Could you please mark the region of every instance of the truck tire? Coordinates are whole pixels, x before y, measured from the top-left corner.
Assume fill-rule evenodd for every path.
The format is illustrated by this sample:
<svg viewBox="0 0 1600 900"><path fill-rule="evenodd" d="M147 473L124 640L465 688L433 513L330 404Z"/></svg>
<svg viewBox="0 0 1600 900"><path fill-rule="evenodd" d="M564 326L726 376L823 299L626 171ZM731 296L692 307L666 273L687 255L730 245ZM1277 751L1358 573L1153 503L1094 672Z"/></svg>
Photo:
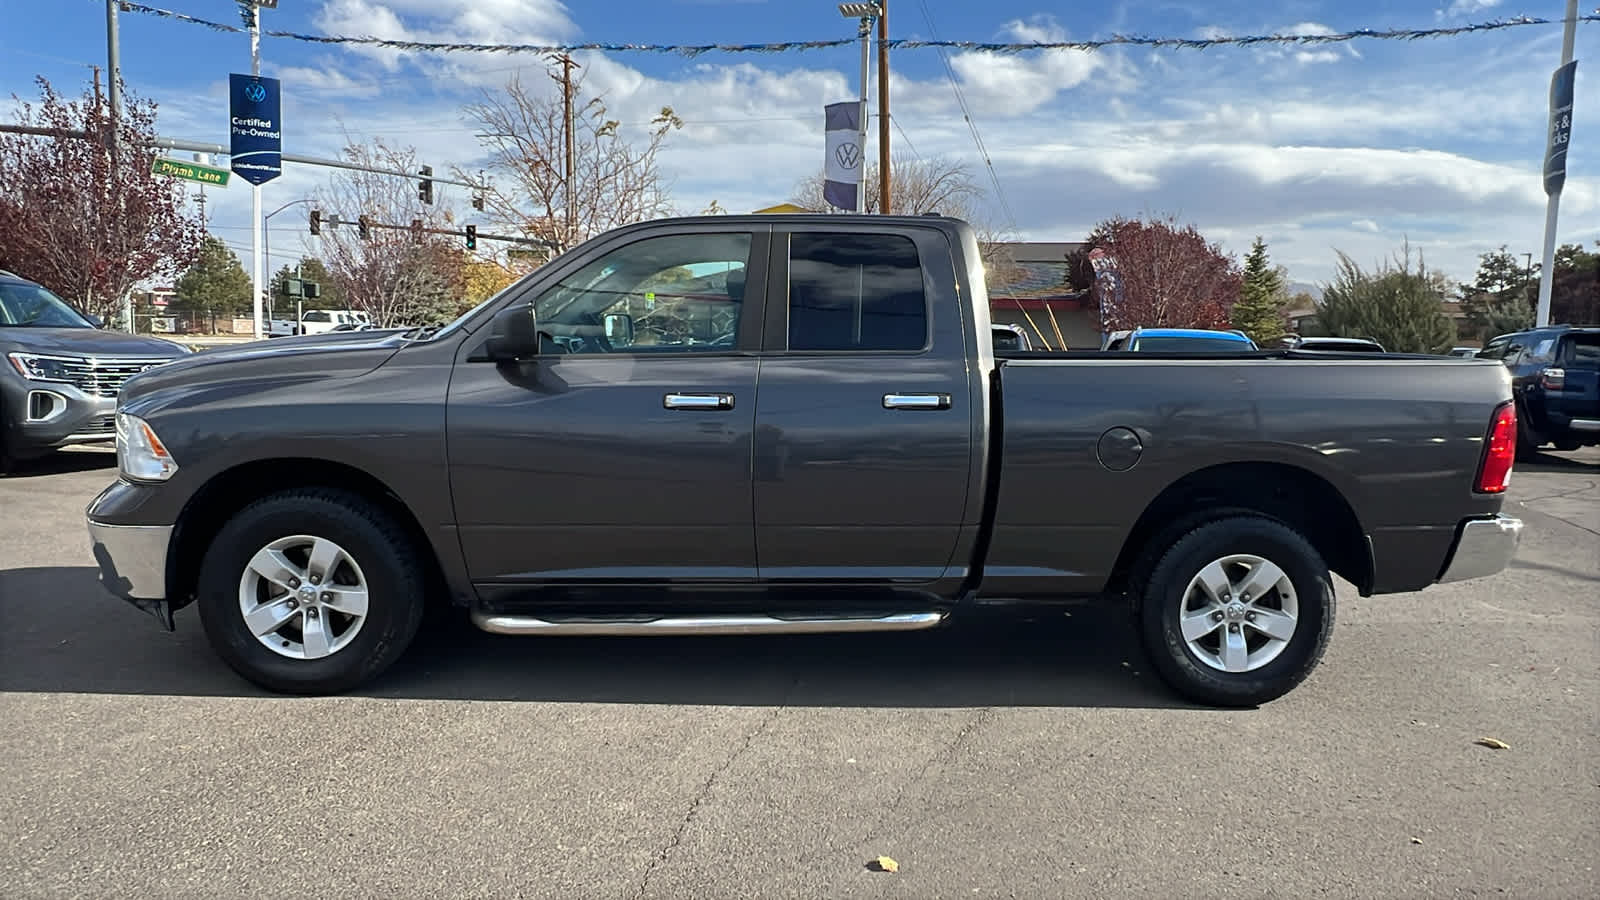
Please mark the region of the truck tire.
<svg viewBox="0 0 1600 900"><path fill-rule="evenodd" d="M347 691L375 677L395 662L414 639L424 612L427 583L418 547L392 518L358 495L331 489L298 489L275 494L250 504L222 527L205 554L200 571L196 604L208 639L219 656L240 675L267 690L297 694L326 694Z"/></svg>
<svg viewBox="0 0 1600 900"><path fill-rule="evenodd" d="M1538 457L1540 447L1546 442L1544 437L1533 430L1532 421L1520 403L1516 407L1517 422L1515 452L1515 460L1520 461L1531 461Z"/></svg>
<svg viewBox="0 0 1600 900"><path fill-rule="evenodd" d="M1138 625L1144 645L1163 680L1185 698L1214 706L1243 707L1259 705L1284 695L1305 679L1318 664L1329 638L1335 617L1335 596L1327 565L1313 546L1299 533L1280 521L1259 514L1231 515L1187 530L1160 554L1154 566L1137 587Z"/></svg>

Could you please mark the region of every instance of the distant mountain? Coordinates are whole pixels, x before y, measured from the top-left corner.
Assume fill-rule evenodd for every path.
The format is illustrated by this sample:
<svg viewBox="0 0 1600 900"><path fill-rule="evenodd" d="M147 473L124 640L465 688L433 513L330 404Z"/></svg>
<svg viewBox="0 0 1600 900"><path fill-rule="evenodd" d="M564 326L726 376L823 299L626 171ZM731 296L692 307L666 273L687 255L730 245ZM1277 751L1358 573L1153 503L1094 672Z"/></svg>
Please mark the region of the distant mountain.
<svg viewBox="0 0 1600 900"><path fill-rule="evenodd" d="M1314 284L1302 282L1290 282L1287 287L1288 295L1293 296L1302 292L1310 294L1316 300L1320 300L1322 295L1322 291L1320 287Z"/></svg>

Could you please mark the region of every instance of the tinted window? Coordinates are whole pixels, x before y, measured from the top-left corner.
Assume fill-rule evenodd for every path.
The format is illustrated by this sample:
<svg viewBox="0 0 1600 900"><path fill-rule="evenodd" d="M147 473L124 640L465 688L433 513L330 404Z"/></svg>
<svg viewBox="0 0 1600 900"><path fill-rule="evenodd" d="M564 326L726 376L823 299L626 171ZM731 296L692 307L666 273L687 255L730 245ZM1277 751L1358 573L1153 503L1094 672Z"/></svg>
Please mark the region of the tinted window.
<svg viewBox="0 0 1600 900"><path fill-rule="evenodd" d="M311 311L304 314L302 321L317 323L325 323L331 321L330 314L323 311Z"/></svg>
<svg viewBox="0 0 1600 900"><path fill-rule="evenodd" d="M636 241L606 254L567 276L535 301L539 327L568 353L663 352L716 352L734 348L742 310L752 236L747 233L674 234Z"/></svg>
<svg viewBox="0 0 1600 900"><path fill-rule="evenodd" d="M1576 334L1565 337L1561 360L1562 365L1568 368L1579 369L1600 369L1600 335L1590 334Z"/></svg>
<svg viewBox="0 0 1600 900"><path fill-rule="evenodd" d="M797 233L791 237L789 272L789 349L794 350L919 350L927 345L928 319L922 272L914 241L902 235L873 234Z"/></svg>
<svg viewBox="0 0 1600 900"><path fill-rule="evenodd" d="M1380 346L1367 342L1314 341L1306 343L1303 349L1319 351L1374 352L1380 352Z"/></svg>

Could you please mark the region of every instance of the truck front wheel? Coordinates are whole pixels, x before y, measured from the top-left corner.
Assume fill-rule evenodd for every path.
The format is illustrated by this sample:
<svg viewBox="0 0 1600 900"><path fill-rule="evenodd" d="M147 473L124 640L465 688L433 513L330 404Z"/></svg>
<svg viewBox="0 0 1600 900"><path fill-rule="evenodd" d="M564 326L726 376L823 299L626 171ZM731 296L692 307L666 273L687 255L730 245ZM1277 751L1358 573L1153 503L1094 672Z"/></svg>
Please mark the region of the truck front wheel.
<svg viewBox="0 0 1600 900"><path fill-rule="evenodd" d="M303 489L274 494L251 504L223 525L206 554L200 572L196 604L209 641L222 659L243 677L271 691L302 694L322 694L346 691L378 675L400 657L415 635L424 612L426 578L411 539L391 518L357 495L328 489Z"/></svg>
<svg viewBox="0 0 1600 900"><path fill-rule="evenodd" d="M1334 622L1335 597L1326 562L1305 538L1287 525L1264 516L1242 515L1216 520L1187 531L1166 549L1142 583L1137 598L1142 640L1162 678L1184 697L1211 705L1236 707L1262 704L1289 692L1312 672L1324 651Z"/></svg>

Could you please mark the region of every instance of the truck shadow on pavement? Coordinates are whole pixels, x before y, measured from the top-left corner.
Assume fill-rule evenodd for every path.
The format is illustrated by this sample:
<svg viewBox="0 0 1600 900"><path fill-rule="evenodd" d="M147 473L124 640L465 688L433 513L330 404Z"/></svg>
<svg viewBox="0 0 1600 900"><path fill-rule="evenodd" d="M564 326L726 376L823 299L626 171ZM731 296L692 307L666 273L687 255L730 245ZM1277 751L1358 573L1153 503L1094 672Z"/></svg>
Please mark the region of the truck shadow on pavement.
<svg viewBox="0 0 1600 900"><path fill-rule="evenodd" d="M975 615L926 632L878 635L602 638L501 637L476 630L462 613L434 615L400 663L352 696L387 698L607 703L879 708L1012 707L1192 708L1162 685L1142 651L1129 618L1119 610L1082 607L1025 618ZM90 566L0 570L0 691L209 696L273 696L238 677L211 652L193 608L179 611L176 633L168 633L149 617L105 593Z"/></svg>
<svg viewBox="0 0 1600 900"><path fill-rule="evenodd" d="M113 450L88 449L80 450L58 451L45 456L14 462L12 471L0 475L0 479L11 480L102 470L114 470L117 464L117 458Z"/></svg>
<svg viewBox="0 0 1600 900"><path fill-rule="evenodd" d="M1539 452L1529 459L1515 461L1513 472L1539 472L1556 474L1573 473L1587 473L1600 475L1600 459L1580 458L1565 453Z"/></svg>

